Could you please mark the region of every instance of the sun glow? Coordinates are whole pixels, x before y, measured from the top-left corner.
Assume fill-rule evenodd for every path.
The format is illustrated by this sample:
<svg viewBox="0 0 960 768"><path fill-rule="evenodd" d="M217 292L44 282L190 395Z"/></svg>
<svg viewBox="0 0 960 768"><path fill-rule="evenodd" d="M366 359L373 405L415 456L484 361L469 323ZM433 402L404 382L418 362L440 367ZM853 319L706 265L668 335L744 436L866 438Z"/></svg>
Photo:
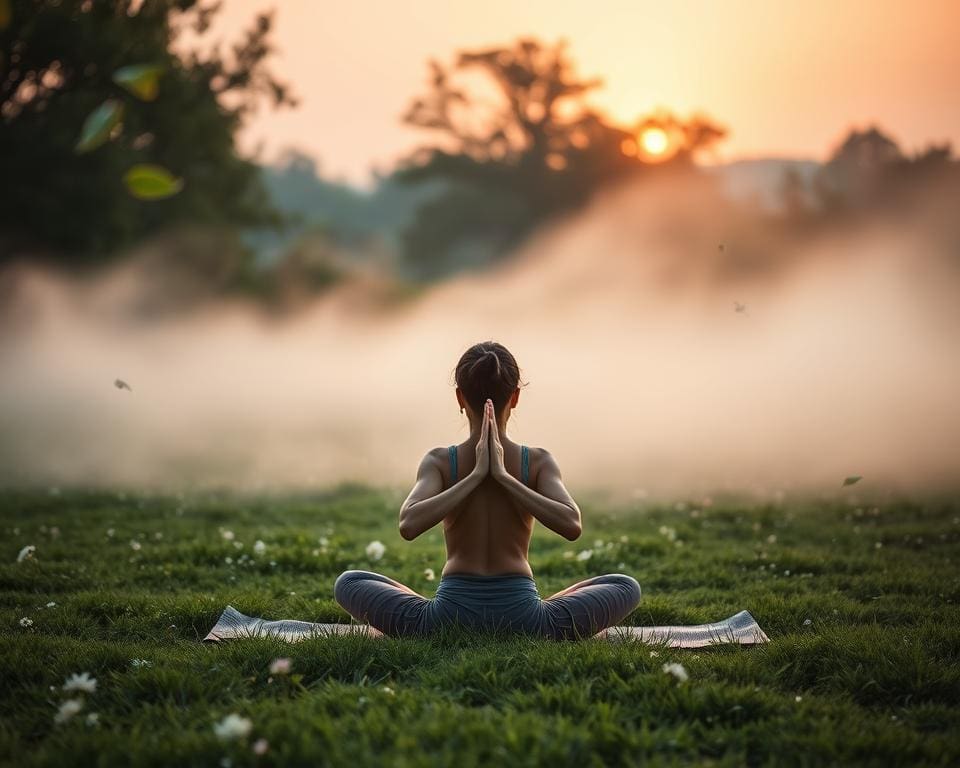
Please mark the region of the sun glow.
<svg viewBox="0 0 960 768"><path fill-rule="evenodd" d="M667 133L662 129L658 127L648 127L643 130L640 136L640 143L643 149L648 155L656 157L662 155L667 151L670 142Z"/></svg>

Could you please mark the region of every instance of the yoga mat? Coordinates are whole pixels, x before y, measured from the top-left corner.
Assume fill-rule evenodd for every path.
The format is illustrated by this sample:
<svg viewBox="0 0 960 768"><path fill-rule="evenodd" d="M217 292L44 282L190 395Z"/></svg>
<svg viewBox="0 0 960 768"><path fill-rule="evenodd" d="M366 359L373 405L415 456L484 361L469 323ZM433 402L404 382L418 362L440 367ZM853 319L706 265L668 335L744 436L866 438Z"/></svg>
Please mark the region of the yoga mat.
<svg viewBox="0 0 960 768"><path fill-rule="evenodd" d="M722 621L704 625L639 627L625 626L610 627L594 637L619 642L632 640L678 648L697 648L718 644L754 645L769 642L768 638L748 611L744 610ZM228 605L205 638L205 643L248 637L269 635L293 642L315 637L328 637L332 635L358 634L379 637L383 634L366 624L315 623L293 620L270 621L245 615Z"/></svg>

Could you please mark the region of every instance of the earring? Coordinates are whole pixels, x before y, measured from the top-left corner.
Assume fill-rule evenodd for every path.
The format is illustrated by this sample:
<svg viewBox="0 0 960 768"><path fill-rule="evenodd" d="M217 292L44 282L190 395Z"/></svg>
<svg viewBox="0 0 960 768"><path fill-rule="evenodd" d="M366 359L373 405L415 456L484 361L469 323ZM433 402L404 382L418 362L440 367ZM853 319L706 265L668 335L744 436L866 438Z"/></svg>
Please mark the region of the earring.
<svg viewBox="0 0 960 768"><path fill-rule="evenodd" d="M464 413L464 409L462 406L460 409L460 413L462 414Z"/></svg>

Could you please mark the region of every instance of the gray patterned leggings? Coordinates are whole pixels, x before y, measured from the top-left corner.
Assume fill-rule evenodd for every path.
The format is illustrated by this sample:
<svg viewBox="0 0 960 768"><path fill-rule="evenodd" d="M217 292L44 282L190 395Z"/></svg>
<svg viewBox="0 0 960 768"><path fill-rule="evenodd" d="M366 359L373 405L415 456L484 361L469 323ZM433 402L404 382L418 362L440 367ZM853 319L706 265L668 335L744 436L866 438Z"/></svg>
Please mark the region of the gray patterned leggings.
<svg viewBox="0 0 960 768"><path fill-rule="evenodd" d="M545 599L540 598L533 578L520 574L495 575L449 574L442 577L434 599L425 598L399 582L377 573L360 570L349 570L338 576L334 588L335 600L357 620L367 623L389 636L408 636L425 635L442 626L456 623L477 628L497 628L559 640L586 638L620 622L639 604L641 593L640 586L633 577L622 574L608 574L581 581Z"/></svg>

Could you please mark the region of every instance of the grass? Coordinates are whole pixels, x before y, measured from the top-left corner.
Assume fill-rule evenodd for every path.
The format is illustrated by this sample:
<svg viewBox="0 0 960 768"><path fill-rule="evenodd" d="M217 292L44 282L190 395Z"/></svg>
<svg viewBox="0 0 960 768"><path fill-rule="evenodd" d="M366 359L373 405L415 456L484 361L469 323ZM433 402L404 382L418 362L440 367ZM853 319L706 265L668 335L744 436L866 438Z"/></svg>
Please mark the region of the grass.
<svg viewBox="0 0 960 768"><path fill-rule="evenodd" d="M348 621L331 596L334 577L349 567L378 569L432 595L424 570L441 571L443 548L439 530L406 544L396 532L397 492L347 486L311 496L245 497L215 494L181 497L99 492L0 491L0 761L20 765L398 765L849 765L960 764L960 503L954 499L856 498L848 488L834 499L672 505L583 503L586 534L574 544L537 528L530 559L543 596L591 574L623 570L639 579L645 594L631 624L702 623L748 608L771 638L769 646L688 651L594 641L570 643L458 633L428 640L322 639L290 645L266 637L209 647L199 642L228 602L249 615L322 621ZM82 712L63 724L54 723L66 677L87 671L99 681ZM225 743L212 726L234 711L253 722L249 736ZM270 678L269 664L279 656L291 657L294 675ZM661 670L669 660L684 664L690 679L681 684ZM373 538L385 542L386 555L373 565L363 552ZM18 564L16 555L27 544L36 546L34 557ZM270 746L261 756L251 746L262 737ZM257 539L267 545L262 555L252 554ZM573 556L585 548L593 552L586 562Z"/></svg>

